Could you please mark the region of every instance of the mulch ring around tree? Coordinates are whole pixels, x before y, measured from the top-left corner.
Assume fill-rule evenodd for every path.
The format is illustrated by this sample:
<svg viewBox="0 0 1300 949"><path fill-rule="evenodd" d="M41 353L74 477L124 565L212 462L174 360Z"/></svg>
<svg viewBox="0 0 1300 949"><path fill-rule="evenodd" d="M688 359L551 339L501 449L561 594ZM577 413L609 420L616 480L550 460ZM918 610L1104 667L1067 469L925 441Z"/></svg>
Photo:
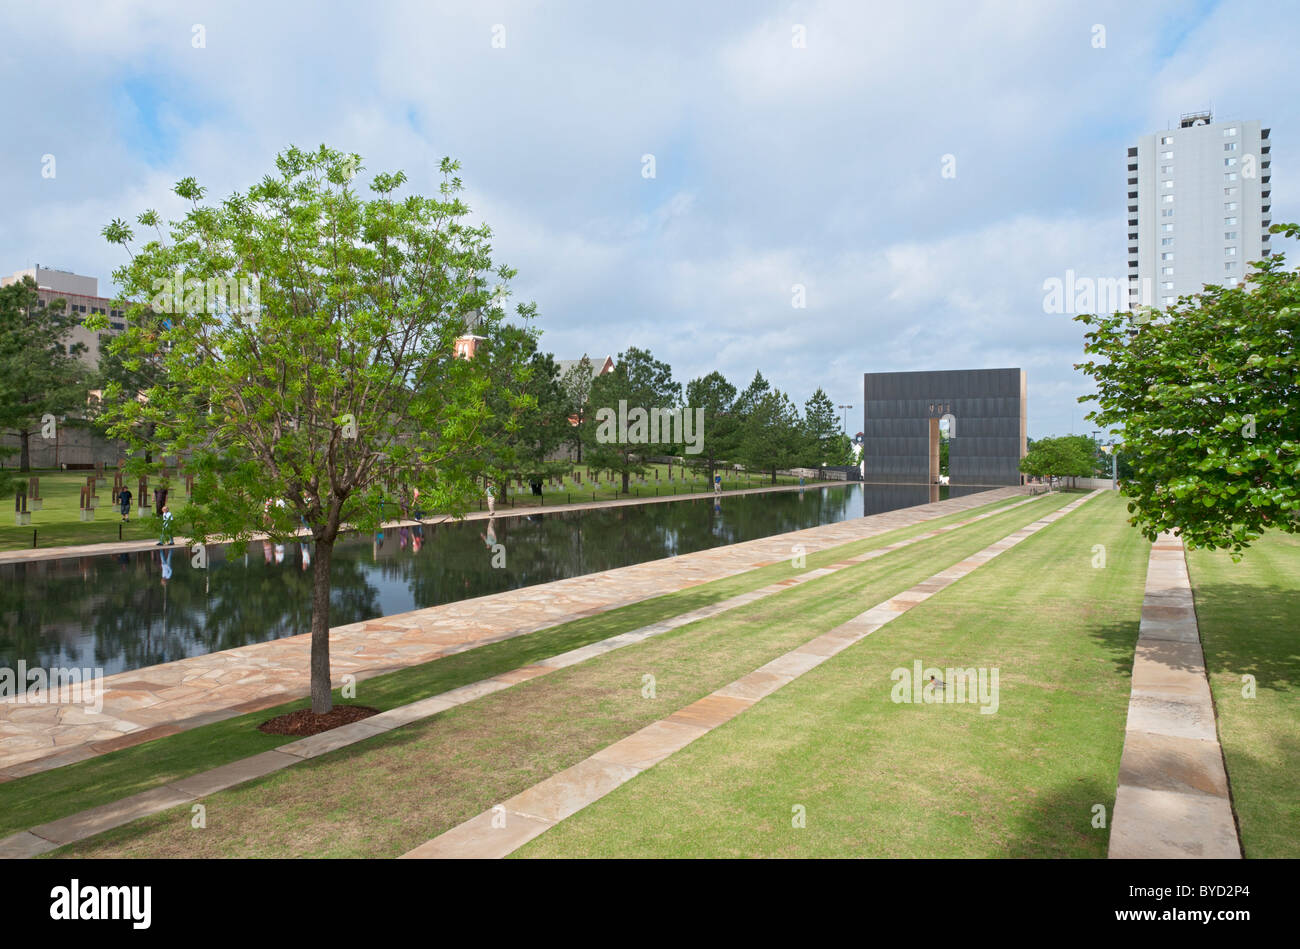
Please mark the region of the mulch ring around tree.
<svg viewBox="0 0 1300 949"><path fill-rule="evenodd" d="M379 710L371 707L355 705L336 705L329 712L322 714L313 714L310 709L304 709L280 715L262 723L257 728L264 733L302 737L313 735L364 719L379 713Z"/></svg>

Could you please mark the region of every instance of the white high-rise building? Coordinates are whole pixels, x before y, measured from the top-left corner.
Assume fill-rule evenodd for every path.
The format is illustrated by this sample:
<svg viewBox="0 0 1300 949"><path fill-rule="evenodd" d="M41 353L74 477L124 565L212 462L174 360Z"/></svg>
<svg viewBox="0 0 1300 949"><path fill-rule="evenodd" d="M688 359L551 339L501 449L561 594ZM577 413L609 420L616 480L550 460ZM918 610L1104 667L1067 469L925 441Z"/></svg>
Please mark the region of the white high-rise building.
<svg viewBox="0 0 1300 949"><path fill-rule="evenodd" d="M1200 292L1206 284L1237 286L1249 270L1248 263L1268 256L1271 218L1270 130L1257 121L1213 122L1210 111L1182 115L1178 127L1142 137L1127 153L1127 199L1128 271L1131 306L1169 307L1181 296Z"/></svg>

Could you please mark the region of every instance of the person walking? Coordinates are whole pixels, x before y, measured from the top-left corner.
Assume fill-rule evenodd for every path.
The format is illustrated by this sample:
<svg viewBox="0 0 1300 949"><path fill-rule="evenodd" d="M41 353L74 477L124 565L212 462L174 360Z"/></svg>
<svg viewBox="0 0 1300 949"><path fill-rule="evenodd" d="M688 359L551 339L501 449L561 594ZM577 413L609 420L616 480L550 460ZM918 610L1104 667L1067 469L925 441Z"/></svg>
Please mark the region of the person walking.
<svg viewBox="0 0 1300 949"><path fill-rule="evenodd" d="M119 500L120 511L123 523L128 522L132 497L132 494L128 488L123 487L119 494L118 500Z"/></svg>
<svg viewBox="0 0 1300 949"><path fill-rule="evenodd" d="M159 540L156 545L163 546L174 542L173 529L173 517L168 506L164 505L162 509L162 514L161 535Z"/></svg>
<svg viewBox="0 0 1300 949"><path fill-rule="evenodd" d="M494 516L495 510L495 497L490 482L487 487L486 498L488 509L490 517Z"/></svg>

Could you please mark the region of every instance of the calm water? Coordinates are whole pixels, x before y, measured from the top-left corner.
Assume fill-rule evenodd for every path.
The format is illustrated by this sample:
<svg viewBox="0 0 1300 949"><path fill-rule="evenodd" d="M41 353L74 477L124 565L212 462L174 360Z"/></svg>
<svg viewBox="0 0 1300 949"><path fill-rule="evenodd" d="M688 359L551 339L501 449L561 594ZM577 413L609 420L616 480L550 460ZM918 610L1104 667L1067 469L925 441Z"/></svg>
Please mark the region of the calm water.
<svg viewBox="0 0 1300 949"><path fill-rule="evenodd" d="M855 485L755 495L651 504L645 506L496 518L491 526L500 549L489 548L487 520L385 531L382 536L352 536L337 543L333 564L333 626L701 550L919 504L986 488L931 489L923 485ZM189 550L155 551L0 566L0 667L14 667L19 659L31 666L100 667L109 674L305 632L310 628L310 545L253 545L241 556L219 547L208 548L208 569L193 568ZM492 558L503 550L506 565L493 567Z"/></svg>

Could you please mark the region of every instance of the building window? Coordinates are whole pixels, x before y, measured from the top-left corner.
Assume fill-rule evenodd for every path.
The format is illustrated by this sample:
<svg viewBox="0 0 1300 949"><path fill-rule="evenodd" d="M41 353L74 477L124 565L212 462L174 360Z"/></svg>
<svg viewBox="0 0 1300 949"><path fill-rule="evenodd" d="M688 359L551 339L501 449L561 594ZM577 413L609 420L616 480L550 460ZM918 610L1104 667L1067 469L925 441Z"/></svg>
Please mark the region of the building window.
<svg viewBox="0 0 1300 949"><path fill-rule="evenodd" d="M1224 240L1234 240L1238 239L1238 232L1234 231L1227 231L1224 235Z"/></svg>
<svg viewBox="0 0 1300 949"><path fill-rule="evenodd" d="M1174 157L1172 151L1166 151L1161 153L1160 158L1163 160L1170 160Z"/></svg>
<svg viewBox="0 0 1300 949"><path fill-rule="evenodd" d="M1171 296L1165 296L1163 299L1163 304L1167 306L1173 305L1175 302L1175 298Z"/></svg>
<svg viewBox="0 0 1300 949"><path fill-rule="evenodd" d="M1238 130L1235 126L1230 128L1224 129L1223 134L1224 137L1234 137L1238 135Z"/></svg>
<svg viewBox="0 0 1300 949"><path fill-rule="evenodd" d="M1172 261L1174 258L1174 254L1171 252L1165 252L1161 254L1161 261Z"/></svg>
<svg viewBox="0 0 1300 949"><path fill-rule="evenodd" d="M1162 230L1165 232L1172 232L1174 225L1171 223L1166 223L1162 225Z"/></svg>
<svg viewBox="0 0 1300 949"><path fill-rule="evenodd" d="M1172 179L1163 181L1163 187L1166 189L1172 189L1174 186L1174 182Z"/></svg>
<svg viewBox="0 0 1300 949"><path fill-rule="evenodd" d="M1238 206L1237 202L1225 202L1224 207L1224 211L1233 211L1237 210Z"/></svg>
<svg viewBox="0 0 1300 949"><path fill-rule="evenodd" d="M1229 187L1225 187L1224 192L1225 196L1229 196L1236 195L1238 190L1237 186L1233 186Z"/></svg>
<svg viewBox="0 0 1300 949"><path fill-rule="evenodd" d="M1174 290L1174 285L1172 281L1165 281L1167 282L1162 282L1161 286L1162 290Z"/></svg>
<svg viewBox="0 0 1300 949"><path fill-rule="evenodd" d="M1171 246L1174 240L1173 238L1161 238L1161 246Z"/></svg>
<svg viewBox="0 0 1300 949"><path fill-rule="evenodd" d="M1234 277L1229 277L1226 282L1227 287L1235 287L1239 284L1238 278Z"/></svg>
<svg viewBox="0 0 1300 949"><path fill-rule="evenodd" d="M1161 209L1161 217L1174 217L1174 209Z"/></svg>
<svg viewBox="0 0 1300 949"><path fill-rule="evenodd" d="M1235 181L1239 178L1235 172L1225 173L1225 181Z"/></svg>
<svg viewBox="0 0 1300 949"><path fill-rule="evenodd" d="M1162 165L1160 168L1160 174L1172 174L1173 165Z"/></svg>
<svg viewBox="0 0 1300 949"><path fill-rule="evenodd" d="M1160 144L1165 145L1169 145L1173 144L1173 136L1166 136L1161 138Z"/></svg>
<svg viewBox="0 0 1300 949"><path fill-rule="evenodd" d="M1162 275L1167 276L1172 276L1174 272L1174 267L1163 267L1161 270Z"/></svg>
<svg viewBox="0 0 1300 949"><path fill-rule="evenodd" d="M110 325L113 330L121 331L125 329L124 323L120 322L111 322Z"/></svg>
<svg viewBox="0 0 1300 949"><path fill-rule="evenodd" d="M1225 217L1224 222L1225 226L1232 226L1237 224L1237 217Z"/></svg>
<svg viewBox="0 0 1300 949"><path fill-rule="evenodd" d="M1236 151L1238 146L1234 141L1233 143L1227 143L1223 146L1225 151Z"/></svg>
<svg viewBox="0 0 1300 949"><path fill-rule="evenodd" d="M1224 247L1224 252L1225 256L1235 256L1237 253L1237 248L1234 246Z"/></svg>
<svg viewBox="0 0 1300 949"><path fill-rule="evenodd" d="M1235 157L1224 158L1224 166L1231 167L1236 165L1237 161Z"/></svg>
<svg viewBox="0 0 1300 949"><path fill-rule="evenodd" d="M1167 194L1163 196L1163 203L1172 203L1175 197L1171 194Z"/></svg>
<svg viewBox="0 0 1300 949"><path fill-rule="evenodd" d="M1228 261L1224 263L1224 267L1225 271L1235 269L1235 261Z"/></svg>

